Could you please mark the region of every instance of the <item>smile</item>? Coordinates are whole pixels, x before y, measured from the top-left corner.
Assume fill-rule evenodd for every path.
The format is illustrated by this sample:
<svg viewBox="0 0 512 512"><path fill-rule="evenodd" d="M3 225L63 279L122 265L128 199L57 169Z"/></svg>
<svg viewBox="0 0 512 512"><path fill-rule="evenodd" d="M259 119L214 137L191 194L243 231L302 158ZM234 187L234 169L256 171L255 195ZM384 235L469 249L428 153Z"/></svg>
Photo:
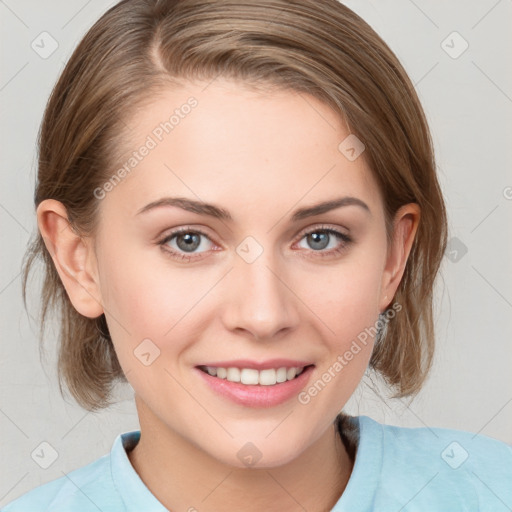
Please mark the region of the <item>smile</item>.
<svg viewBox="0 0 512 512"><path fill-rule="evenodd" d="M205 364L195 367L194 370L202 382L216 395L242 406L254 408L266 408L278 406L296 398L300 391L304 389L312 377L316 365L303 361L279 360L268 361L261 363L245 360L227 361Z"/></svg>
<svg viewBox="0 0 512 512"><path fill-rule="evenodd" d="M271 368L260 370L252 368L225 367L199 366L199 369L211 376L226 380L235 383L240 383L246 385L253 385L270 386L292 380L299 376L307 367L287 367Z"/></svg>

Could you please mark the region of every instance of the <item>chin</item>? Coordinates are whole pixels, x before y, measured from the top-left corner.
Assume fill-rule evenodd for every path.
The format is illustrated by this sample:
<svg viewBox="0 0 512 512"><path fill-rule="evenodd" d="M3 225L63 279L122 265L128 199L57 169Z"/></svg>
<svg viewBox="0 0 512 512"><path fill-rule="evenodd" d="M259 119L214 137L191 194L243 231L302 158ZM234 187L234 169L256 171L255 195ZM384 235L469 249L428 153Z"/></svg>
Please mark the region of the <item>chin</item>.
<svg viewBox="0 0 512 512"><path fill-rule="evenodd" d="M302 444L292 437L288 436L285 430L281 437L276 435L275 439L264 439L268 433L255 438L251 442L249 436L232 440L228 445L217 445L220 449L212 453L210 444L208 447L208 451L211 457L226 465L242 469L270 469L285 465L291 462L299 456L303 452Z"/></svg>

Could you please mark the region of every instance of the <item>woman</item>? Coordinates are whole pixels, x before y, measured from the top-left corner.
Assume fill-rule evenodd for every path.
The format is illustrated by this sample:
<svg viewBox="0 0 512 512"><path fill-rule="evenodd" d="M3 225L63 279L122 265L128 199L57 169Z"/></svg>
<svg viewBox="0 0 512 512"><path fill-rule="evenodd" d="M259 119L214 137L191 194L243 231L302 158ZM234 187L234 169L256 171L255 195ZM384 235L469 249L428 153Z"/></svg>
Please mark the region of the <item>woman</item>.
<svg viewBox="0 0 512 512"><path fill-rule="evenodd" d="M433 286L446 245L446 210L437 177L429 130L415 90L393 52L361 18L335 0L265 1L260 2L125 0L111 8L84 37L65 67L47 106L40 136L39 174L35 200L39 230L25 267L24 284L34 258L41 256L46 264L43 308L61 307L59 372L78 402L90 411L107 406L115 380L127 380L134 389L141 430L118 435L110 454L59 479L32 490L5 508L9 512L20 510L299 510L506 510L512 503L512 449L499 441L454 430L397 428L340 413L369 366L378 371L401 398L417 394L428 373L434 351Z"/></svg>

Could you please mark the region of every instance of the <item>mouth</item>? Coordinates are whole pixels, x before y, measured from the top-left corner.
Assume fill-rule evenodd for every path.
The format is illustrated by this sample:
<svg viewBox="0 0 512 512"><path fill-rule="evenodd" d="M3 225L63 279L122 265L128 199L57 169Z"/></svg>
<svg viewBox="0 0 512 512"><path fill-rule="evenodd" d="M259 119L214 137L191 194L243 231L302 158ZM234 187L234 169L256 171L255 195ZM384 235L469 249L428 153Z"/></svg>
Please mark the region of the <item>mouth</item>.
<svg viewBox="0 0 512 512"><path fill-rule="evenodd" d="M234 383L250 386L273 386L297 379L301 374L309 368L315 366L312 364L302 366L281 366L273 368L267 368L260 370L253 368L247 368L231 366L222 367L218 366L201 365L196 368L212 377Z"/></svg>
<svg viewBox="0 0 512 512"><path fill-rule="evenodd" d="M302 361L277 359L262 363L246 360L215 362L194 367L200 379L214 394L240 406L255 408L269 408L288 403L308 384L314 373L315 365Z"/></svg>

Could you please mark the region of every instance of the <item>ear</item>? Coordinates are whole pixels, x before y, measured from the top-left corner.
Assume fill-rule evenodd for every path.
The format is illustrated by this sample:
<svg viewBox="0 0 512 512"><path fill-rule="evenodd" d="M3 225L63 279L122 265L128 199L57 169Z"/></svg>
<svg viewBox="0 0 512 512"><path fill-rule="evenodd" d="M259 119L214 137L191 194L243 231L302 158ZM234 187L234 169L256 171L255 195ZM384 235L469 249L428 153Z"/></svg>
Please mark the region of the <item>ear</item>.
<svg viewBox="0 0 512 512"><path fill-rule="evenodd" d="M400 207L395 215L393 226L393 237L391 245L388 249L387 259L383 274L383 278L381 286L382 296L380 307L381 312L385 310L391 302L388 298L394 296L402 278L419 223L421 213L419 205L415 203L410 203Z"/></svg>
<svg viewBox="0 0 512 512"><path fill-rule="evenodd" d="M95 254L90 239L85 239L77 234L69 223L66 208L61 202L52 199L48 199L41 202L37 209L37 222L46 246L52 258L58 273L73 305L78 312L84 316L95 319L103 313Z"/></svg>

